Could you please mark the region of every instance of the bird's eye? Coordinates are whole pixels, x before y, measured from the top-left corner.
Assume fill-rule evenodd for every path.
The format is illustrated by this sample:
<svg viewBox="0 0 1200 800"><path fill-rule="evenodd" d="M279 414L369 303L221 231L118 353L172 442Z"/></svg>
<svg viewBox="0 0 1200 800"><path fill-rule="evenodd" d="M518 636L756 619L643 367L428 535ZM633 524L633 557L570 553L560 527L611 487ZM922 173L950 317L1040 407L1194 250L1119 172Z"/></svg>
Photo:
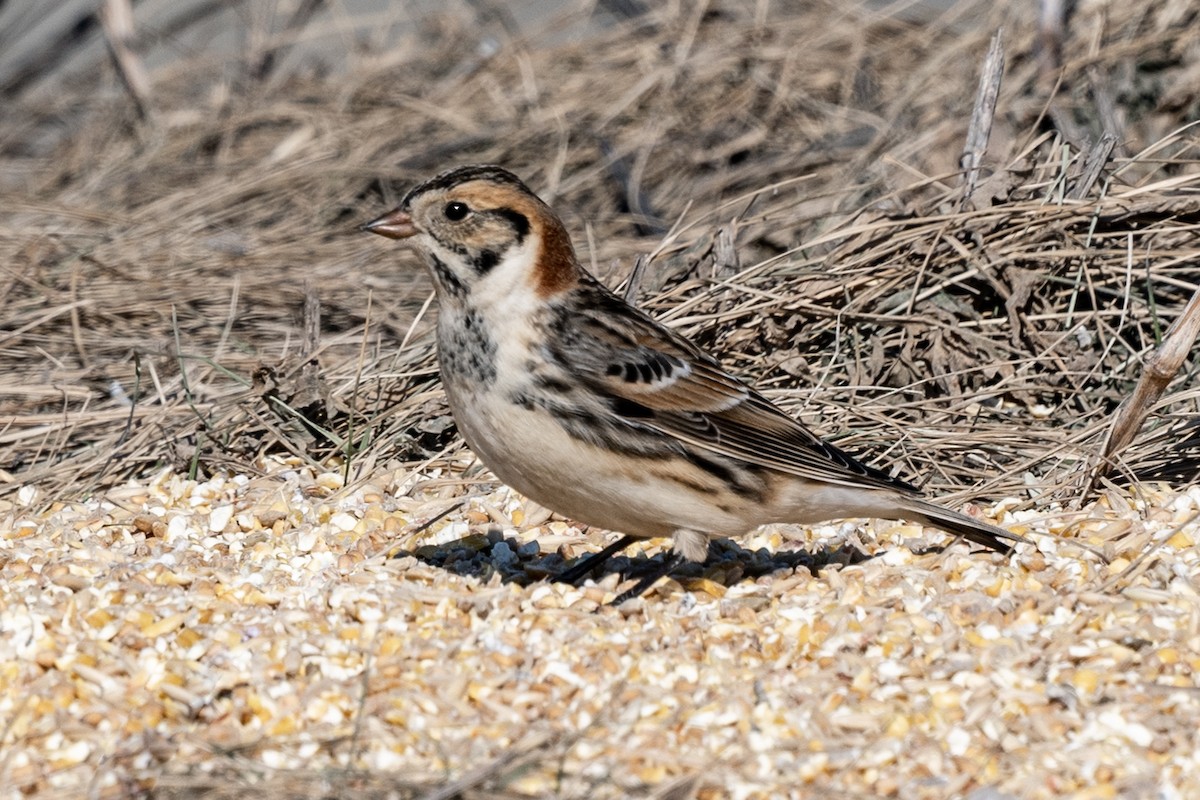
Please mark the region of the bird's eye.
<svg viewBox="0 0 1200 800"><path fill-rule="evenodd" d="M445 217L451 221L461 221L467 216L470 210L465 203L455 201L449 203L445 206L444 213Z"/></svg>

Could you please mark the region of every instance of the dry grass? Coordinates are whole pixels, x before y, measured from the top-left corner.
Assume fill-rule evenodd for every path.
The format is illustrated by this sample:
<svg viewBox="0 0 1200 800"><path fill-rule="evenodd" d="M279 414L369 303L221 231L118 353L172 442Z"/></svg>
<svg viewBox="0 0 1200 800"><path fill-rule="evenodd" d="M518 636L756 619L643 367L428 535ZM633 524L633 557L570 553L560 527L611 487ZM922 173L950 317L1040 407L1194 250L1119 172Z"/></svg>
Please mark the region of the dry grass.
<svg viewBox="0 0 1200 800"><path fill-rule="evenodd" d="M920 25L837 4L773 12L766 22L716 3L594 31L580 43L550 46L506 33L495 55L478 54L480 22L461 13L423 20L387 49L355 53L333 76L302 69L255 79L204 55L178 59L155 73L150 121L141 123L104 68L59 90L27 91L2 133L8 213L1 240L4 291L0 460L7 468L0 494L32 482L69 496L169 465L199 473L252 470L258 453L283 449L317 458L342 449L366 475L382 461L433 457L452 441L434 380L425 285L412 264L352 230L414 181L449 164L489 160L514 168L565 214L586 262L617 282L640 253L654 253L637 295L846 445L873 451L876 439L900 443L873 455L944 490L968 486L990 495L1032 485L1076 492L1112 412L1138 376L1140 360L1181 308L1194 286L1198 215L1194 91L1195 50L1186 44L1193 5L1080 12L1058 81L1038 72L1030 21L1016 9L983 15L969 3ZM955 168L988 35L1005 24L1009 60L982 185L964 211ZM1190 479L1196 472L1191 365L1146 435L1123 457L1122 477ZM1080 200L1070 200L1086 149L1107 124L1119 124L1117 154ZM320 337L306 342L302 309L307 287L320 306ZM550 30L574 30L570 14Z"/></svg>
<svg viewBox="0 0 1200 800"><path fill-rule="evenodd" d="M1029 4L960 3L942 16L899 15L829 2L750 13L736 3L693 3L603 27L569 13L535 34L521 34L486 2L410 24L380 17L346 20L353 42L331 65L267 57L279 47L326 36L319 24L279 30L233 58L181 49L152 71L146 118L140 117L107 64L6 92L0 163L0 499L31 483L47 498L77 498L167 467L196 475L257 472L263 453L288 452L317 463L341 451L352 480L410 463L442 460L457 445L436 381L426 281L412 260L353 230L421 177L456 163L494 161L517 171L565 216L583 258L613 286L628 276L638 255L650 257L635 295L827 435L942 492L994 497L1022 492L1033 506L1078 502L1113 413L1140 375L1142 362L1200 282L1200 170L1196 170L1200 56L1193 42L1200 2L1085 5L1071 22L1060 73L1040 67ZM1200 472L1196 363L1188 363L1112 475L1117 482L1194 480ZM1008 63L979 190L964 199L957 169L988 38L1003 25ZM234 765L225 773L159 783L161 797L238 796L261 776ZM333 784L364 797L417 796L440 784L400 785L389 777L333 775ZM325 775L270 776L278 796L321 796ZM1116 148L1096 181L1085 178L1085 157L1104 132L1116 134ZM481 796L504 781L484 773L462 796Z"/></svg>

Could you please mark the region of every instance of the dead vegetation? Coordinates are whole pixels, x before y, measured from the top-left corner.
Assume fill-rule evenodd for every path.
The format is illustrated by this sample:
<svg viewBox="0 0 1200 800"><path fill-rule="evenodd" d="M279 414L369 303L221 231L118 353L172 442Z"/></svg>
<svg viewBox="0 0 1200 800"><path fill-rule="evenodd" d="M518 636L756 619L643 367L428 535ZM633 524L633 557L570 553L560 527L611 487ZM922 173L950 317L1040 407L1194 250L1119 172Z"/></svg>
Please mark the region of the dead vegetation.
<svg viewBox="0 0 1200 800"><path fill-rule="evenodd" d="M680 326L828 434L942 490L971 486L981 496L1037 488L1065 500L1076 496L1095 464L1113 413L1141 374L1142 362L1194 292L1199 217L1196 162L1195 4L1081 8L1070 24L1060 72L1038 63L1034 24L1022 5L985 13L971 3L916 22L839 4L767 9L759 17L717 2L621 20L568 13L540 33L520 33L478 9L398 24L384 48L377 20L360 20L360 49L326 65L311 57L282 68L266 57L285 42L320 37L319 26L287 30L232 59L184 51L154 71L133 105L107 65L20 86L0 134L6 213L0 240L3 292L0 494L33 482L64 498L168 466L193 472L252 471L259 453L285 450L318 460L340 449L360 476L386 461L434 458L454 441L437 391L424 280L413 262L353 230L415 180L453 163L491 161L515 169L566 215L581 255L613 284L627 276L637 255L651 254L635 292L639 300ZM1132 446L1117 454L1117 478L1190 480L1196 473L1195 364L1187 363ZM1007 63L979 185L965 206L957 167L988 37L1003 25Z"/></svg>
<svg viewBox="0 0 1200 800"><path fill-rule="evenodd" d="M453 54L479 51L477 23L462 16L423 20L421 35L351 60L346 73L324 79L301 73L242 83L220 98L202 96L193 65L182 61L158 75L148 124L119 96L105 96L71 118L77 127L29 166L23 143L65 112L36 91L22 97L27 120L4 131L5 158L26 167L5 237L6 292L2 456L10 474L0 491L31 481L69 494L169 465L201 473L249 470L257 453L281 448L318 458L339 448L359 461L426 458L447 445L424 318L412 324L427 289L391 253L353 233L351 224L391 202L407 183L453 162L496 161L519 171L570 216L582 254L615 281L628 267L608 261L654 250L640 296L792 403L805 398L817 426L858 446L905 431L900 449L878 455L943 487L988 480L988 491L1012 491L1030 470L1051 487L1077 487L1111 414L1139 375L1141 359L1190 296L1197 242L1193 131L1182 127L1197 104L1182 80L1192 66L1183 22L1164 13L1077 20L1121 46L1068 46L1066 68L1054 94L1032 56L1032 30L1022 19L1008 19L1011 54L986 178L966 211L958 212L954 168L988 27L951 19L919 25L844 11L840 25L812 27L813 13L781 13L767 25L712 5L621 25L574 45L543 49L513 38L492 57L447 58L414 44L426 37ZM1187 387L1168 399L1153 445L1122 454L1125 476L1188 478L1197 468L1189 440ZM1117 135L1119 154L1080 192L1082 160L1101 132ZM321 329L306 337L302 310L306 293L321 304ZM1116 103L1117 119L1105 120L1099 109ZM1073 120L1065 134L1050 122Z"/></svg>
<svg viewBox="0 0 1200 800"><path fill-rule="evenodd" d="M168 468L197 476L256 473L264 453L291 453L317 464L340 452L352 481L400 464L443 460L458 445L436 381L428 285L414 260L355 230L417 180L455 163L494 161L518 172L566 217L582 259L615 287L642 264L630 295L701 342L824 434L943 493L993 498L1020 493L1033 508L1082 502L1108 444L1107 480L1192 482L1200 471L1196 362L1164 357L1126 431L1110 437L1116 411L1134 392L1146 361L1187 307L1200 281L1200 180L1195 122L1200 118L1200 2L1082 4L1057 41L1026 4L959 3L945 13L814 4L685 3L639 14L629 1L564 13L536 30L485 1L416 19L397 11L348 19L332 6L309 2L234 53L179 45L191 27L241 4L199 3L148 31L118 14L84 19L59 46L0 79L0 208L0 502L35 484L48 507ZM153 791L161 797L236 797L267 782L276 796L505 796L513 754L552 764L560 755L545 740L450 779L336 772L272 772L224 751L216 767L161 777ZM985 149L971 153L981 170L969 191L959 170L988 40L1002 27L1006 61ZM113 53L81 66L55 57L107 34ZM664 781L657 797L689 796L702 767L690 765L682 782ZM1173 355L1189 351L1186 324Z"/></svg>

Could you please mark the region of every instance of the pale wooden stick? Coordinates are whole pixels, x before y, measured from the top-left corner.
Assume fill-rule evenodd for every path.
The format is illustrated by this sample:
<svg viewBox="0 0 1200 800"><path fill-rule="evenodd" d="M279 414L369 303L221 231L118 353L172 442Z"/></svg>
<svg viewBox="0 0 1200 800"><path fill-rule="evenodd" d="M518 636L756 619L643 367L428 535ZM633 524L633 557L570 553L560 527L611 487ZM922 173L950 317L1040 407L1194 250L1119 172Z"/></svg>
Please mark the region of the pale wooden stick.
<svg viewBox="0 0 1200 800"><path fill-rule="evenodd" d="M978 180L979 169L988 144L1004 70L1003 39L1003 28L993 35L982 70L964 151L960 160L960 165L964 171L964 188L960 206L965 208L970 202Z"/></svg>
<svg viewBox="0 0 1200 800"><path fill-rule="evenodd" d="M133 13L130 0L105 0L99 11L99 16L109 50L122 82L133 100L139 117L146 119L149 115L151 83L141 60L132 47L135 38Z"/></svg>
<svg viewBox="0 0 1200 800"><path fill-rule="evenodd" d="M1143 372L1133 392L1122 404L1115 415L1102 451L1101 459L1088 485L1087 493L1091 493L1097 483L1111 467L1115 456L1129 444L1141 428L1151 409L1179 370L1200 334L1200 288L1198 288L1179 317L1171 325L1158 348L1146 358Z"/></svg>

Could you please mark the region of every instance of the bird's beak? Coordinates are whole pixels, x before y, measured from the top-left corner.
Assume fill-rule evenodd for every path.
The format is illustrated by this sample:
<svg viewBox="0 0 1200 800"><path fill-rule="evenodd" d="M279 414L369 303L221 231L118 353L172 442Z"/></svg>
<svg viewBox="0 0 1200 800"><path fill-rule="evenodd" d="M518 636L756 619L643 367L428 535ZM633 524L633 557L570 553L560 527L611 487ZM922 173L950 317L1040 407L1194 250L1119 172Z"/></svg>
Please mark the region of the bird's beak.
<svg viewBox="0 0 1200 800"><path fill-rule="evenodd" d="M361 226L360 230L370 232L393 239L403 239L411 237L418 233L410 214L402 209L397 208Z"/></svg>

